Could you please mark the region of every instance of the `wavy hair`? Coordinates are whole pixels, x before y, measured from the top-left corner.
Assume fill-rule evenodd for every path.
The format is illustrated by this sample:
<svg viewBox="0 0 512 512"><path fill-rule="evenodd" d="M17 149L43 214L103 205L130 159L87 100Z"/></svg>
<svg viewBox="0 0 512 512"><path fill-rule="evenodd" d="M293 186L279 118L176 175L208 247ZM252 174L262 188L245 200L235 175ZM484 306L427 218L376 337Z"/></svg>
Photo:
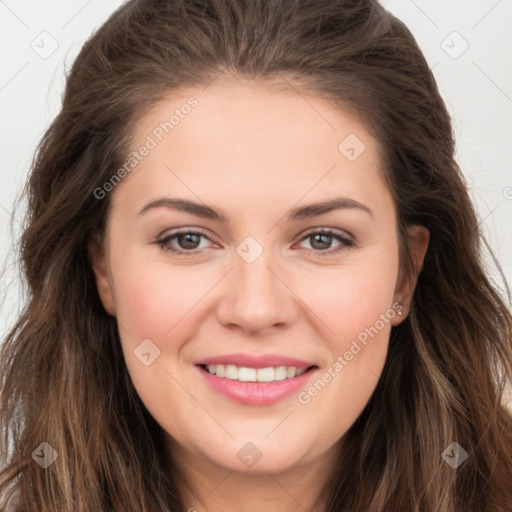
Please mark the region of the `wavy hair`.
<svg viewBox="0 0 512 512"><path fill-rule="evenodd" d="M385 369L367 406L346 434L342 454L329 482L327 512L413 512L512 511L512 416L503 403L503 390L512 377L512 317L504 298L485 270L481 229L455 156L451 120L432 74L412 34L405 25L372 0L131 0L122 5L86 42L68 74L62 107L38 146L25 191L29 206L19 248L28 297L22 312L0 349L0 509L22 511L160 511L182 511L172 454L163 454L164 433L143 405L132 384L123 359L116 320L105 312L99 299L88 250L91 239L104 231L110 199L98 200L93 191L107 182L125 161L136 121L158 101L185 86L208 84L223 72L254 80L293 84L298 89L307 89L362 118L380 144L386 179L396 207L402 266L412 272L405 234L408 226L418 224L430 229L430 242L407 319L392 330ZM51 466L43 470L30 456L43 440L49 443L59 455ZM440 455L454 440L469 453L466 461L455 471Z"/></svg>

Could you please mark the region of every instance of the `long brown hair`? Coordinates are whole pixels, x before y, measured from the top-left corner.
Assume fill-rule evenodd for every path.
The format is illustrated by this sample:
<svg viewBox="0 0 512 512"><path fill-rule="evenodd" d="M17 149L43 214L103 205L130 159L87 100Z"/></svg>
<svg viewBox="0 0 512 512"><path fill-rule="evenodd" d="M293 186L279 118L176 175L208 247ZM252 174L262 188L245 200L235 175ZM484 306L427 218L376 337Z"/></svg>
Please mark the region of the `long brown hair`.
<svg viewBox="0 0 512 512"><path fill-rule="evenodd" d="M0 445L0 509L16 503L17 511L176 511L184 509L177 491L177 477L170 455L163 454L163 431L144 407L132 384L122 356L116 320L104 311L98 296L88 252L90 238L103 232L108 212L109 195L99 200L96 193L125 162L134 124L146 110L177 88L211 83L223 71L246 79L284 81L309 90L360 116L383 147L386 179L395 202L404 268L411 269L405 237L407 225L420 224L430 229L430 242L407 319L392 330L386 366L369 403L346 435L338 466L329 483L327 512L512 511L512 416L502 403L504 385L512 379L512 317L503 299L484 271L481 232L463 177L454 159L454 142L450 118L426 61L407 27L372 0L129 0L86 42L69 73L62 108L39 144L27 186L28 212L20 247L29 300L1 348ZM467 459L455 470L441 456L456 441L467 453ZM46 441L59 456L44 470L31 456Z"/></svg>

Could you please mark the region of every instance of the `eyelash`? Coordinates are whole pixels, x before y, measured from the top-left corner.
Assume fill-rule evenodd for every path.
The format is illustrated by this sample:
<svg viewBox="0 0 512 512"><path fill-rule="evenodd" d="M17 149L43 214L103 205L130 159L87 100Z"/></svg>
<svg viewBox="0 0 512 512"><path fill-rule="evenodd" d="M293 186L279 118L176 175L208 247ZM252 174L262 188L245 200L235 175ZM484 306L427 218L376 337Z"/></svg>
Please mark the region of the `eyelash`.
<svg viewBox="0 0 512 512"><path fill-rule="evenodd" d="M316 229L309 232L299 240L300 242L319 234L326 235L332 237L342 243L336 249L318 250L306 250L307 253L315 257L321 257L330 256L338 253L347 248L355 247L355 242L347 237L329 228L324 229ZM170 241L180 236L189 234L194 235L199 235L209 239L206 233L199 230L181 230L173 233L161 239L155 241L154 243L164 250L178 256L195 256L200 249L193 249L188 251L172 248L169 244Z"/></svg>

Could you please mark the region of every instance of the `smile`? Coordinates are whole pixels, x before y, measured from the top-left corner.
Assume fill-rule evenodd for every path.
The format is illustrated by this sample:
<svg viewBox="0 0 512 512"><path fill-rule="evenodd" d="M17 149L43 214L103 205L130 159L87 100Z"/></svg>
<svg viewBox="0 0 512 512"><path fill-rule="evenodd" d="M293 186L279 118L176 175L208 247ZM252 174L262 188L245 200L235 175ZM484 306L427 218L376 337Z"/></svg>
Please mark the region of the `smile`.
<svg viewBox="0 0 512 512"><path fill-rule="evenodd" d="M289 396L297 393L305 386L307 382L318 369L317 365L306 368L300 368L284 366L256 368L232 365L215 364L205 365L201 364L196 366L209 388L237 403L247 405L267 405L275 403Z"/></svg>
<svg viewBox="0 0 512 512"><path fill-rule="evenodd" d="M308 369L289 366L283 366L260 368L256 368L232 365L212 364L205 367L210 374L220 377L224 377L233 380L238 380L244 382L269 382L280 381L302 375Z"/></svg>

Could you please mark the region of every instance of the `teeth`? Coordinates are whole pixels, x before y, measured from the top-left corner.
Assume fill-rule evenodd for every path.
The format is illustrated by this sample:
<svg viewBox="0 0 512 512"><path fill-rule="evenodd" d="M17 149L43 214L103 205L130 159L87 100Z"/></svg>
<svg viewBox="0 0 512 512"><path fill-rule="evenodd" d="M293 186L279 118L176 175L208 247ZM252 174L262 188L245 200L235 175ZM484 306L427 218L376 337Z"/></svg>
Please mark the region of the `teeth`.
<svg viewBox="0 0 512 512"><path fill-rule="evenodd" d="M281 366L273 368L274 372L274 380L285 380L287 377L287 367L283 366Z"/></svg>
<svg viewBox="0 0 512 512"><path fill-rule="evenodd" d="M238 379L238 368L234 365L226 365L225 368L225 377L229 379L236 380Z"/></svg>
<svg viewBox="0 0 512 512"><path fill-rule="evenodd" d="M303 374L306 370L306 368L299 369L295 367L288 367L284 366L260 368L257 369L248 367L239 367L235 365L210 364L206 366L208 372L219 377L224 377L233 380L238 380L244 382L271 382L294 378Z"/></svg>
<svg viewBox="0 0 512 512"><path fill-rule="evenodd" d="M245 382L253 382L257 380L257 370L254 368L243 367L239 367L238 370L238 380Z"/></svg>

